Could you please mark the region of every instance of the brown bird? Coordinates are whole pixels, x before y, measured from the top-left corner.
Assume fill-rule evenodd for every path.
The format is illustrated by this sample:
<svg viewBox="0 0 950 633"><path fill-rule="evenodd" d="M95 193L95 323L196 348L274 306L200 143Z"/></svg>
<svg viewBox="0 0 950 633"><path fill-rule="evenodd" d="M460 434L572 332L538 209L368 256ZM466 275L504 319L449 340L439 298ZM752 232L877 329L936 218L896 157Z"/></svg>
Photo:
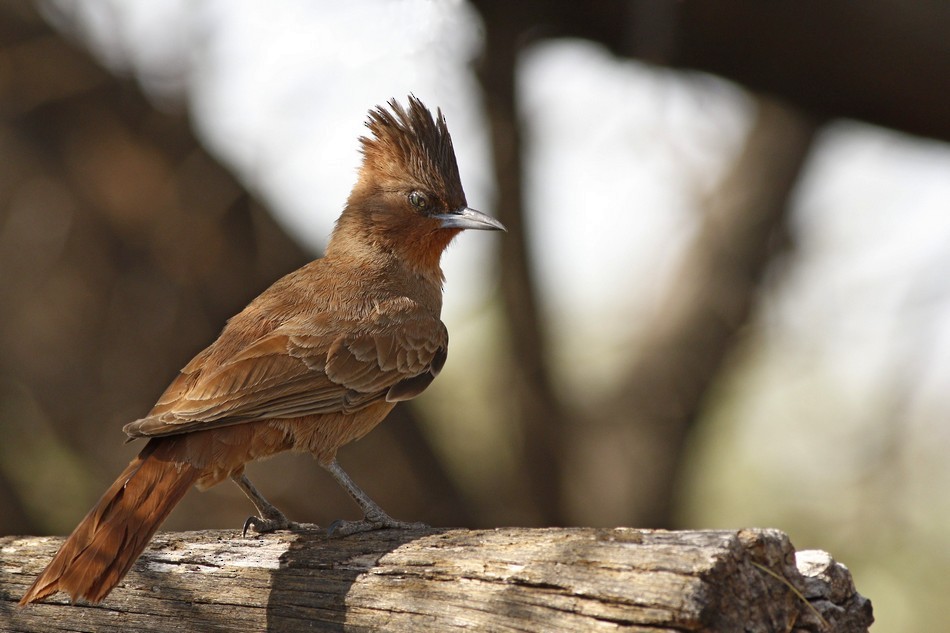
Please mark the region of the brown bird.
<svg viewBox="0 0 950 633"><path fill-rule="evenodd" d="M367 124L373 138L360 137L363 158L357 181L331 236L324 256L280 279L227 322L220 336L183 368L147 416L123 427L129 437L151 439L80 523L20 601L21 607L63 590L75 600L101 601L120 582L168 514L193 485L203 490L230 478L242 488L259 512L244 525L262 533L294 525L255 489L244 473L245 463L288 450L308 452L347 490L364 512L363 520L339 524L334 530L341 534L409 525L392 519L353 482L335 460L338 448L364 435L382 421L397 402L417 397L431 382L446 361L448 335L440 319L443 280L439 258L452 239L463 229L505 230L497 220L467 207L452 142L440 110L436 118L412 95L406 110L394 100L370 112Z"/></svg>

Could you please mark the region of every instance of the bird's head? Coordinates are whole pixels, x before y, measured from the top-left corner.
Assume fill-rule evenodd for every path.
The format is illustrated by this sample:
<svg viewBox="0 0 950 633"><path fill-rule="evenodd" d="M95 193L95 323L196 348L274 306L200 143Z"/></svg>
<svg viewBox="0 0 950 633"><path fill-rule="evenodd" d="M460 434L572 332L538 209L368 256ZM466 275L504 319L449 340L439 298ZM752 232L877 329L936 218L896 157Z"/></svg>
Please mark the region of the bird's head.
<svg viewBox="0 0 950 633"><path fill-rule="evenodd" d="M339 248L364 248L379 249L399 256L414 266L438 270L441 254L454 236L464 229L504 230L503 225L492 217L468 207L460 179L452 141L440 110L435 118L420 100L410 94L407 109L392 99L388 108L380 107L370 111L366 125L373 136L360 138L363 159L358 179L339 220L327 253Z"/></svg>

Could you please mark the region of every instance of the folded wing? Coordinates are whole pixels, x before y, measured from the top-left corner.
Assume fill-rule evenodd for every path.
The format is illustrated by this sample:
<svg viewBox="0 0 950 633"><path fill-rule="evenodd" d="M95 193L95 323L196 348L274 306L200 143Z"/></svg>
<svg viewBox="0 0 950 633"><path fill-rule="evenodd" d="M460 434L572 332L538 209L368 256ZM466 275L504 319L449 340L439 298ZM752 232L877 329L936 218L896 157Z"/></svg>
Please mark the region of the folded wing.
<svg viewBox="0 0 950 633"><path fill-rule="evenodd" d="M168 388L148 416L124 426L125 433L133 437L170 435L263 419L290 418L319 414L355 411L384 399L393 402L413 398L427 387L445 362L448 339L447 332L441 321L424 313L378 312L364 322L332 323L325 327L314 327L312 323L283 325L223 358L211 347L200 354L185 368Z"/></svg>

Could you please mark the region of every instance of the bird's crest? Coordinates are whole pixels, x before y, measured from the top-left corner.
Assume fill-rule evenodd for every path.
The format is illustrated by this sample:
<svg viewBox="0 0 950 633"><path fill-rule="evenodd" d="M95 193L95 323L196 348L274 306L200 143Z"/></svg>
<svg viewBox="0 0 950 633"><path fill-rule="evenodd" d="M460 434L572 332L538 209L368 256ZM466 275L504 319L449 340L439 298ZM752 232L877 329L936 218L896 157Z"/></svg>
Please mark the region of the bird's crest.
<svg viewBox="0 0 950 633"><path fill-rule="evenodd" d="M434 189L461 189L460 179L452 141L443 114L438 109L435 117L419 99L410 94L407 109L392 98L388 103L389 109L381 106L370 111L366 125L373 137L360 137L363 156L363 170L369 169L385 179L403 180L408 176Z"/></svg>

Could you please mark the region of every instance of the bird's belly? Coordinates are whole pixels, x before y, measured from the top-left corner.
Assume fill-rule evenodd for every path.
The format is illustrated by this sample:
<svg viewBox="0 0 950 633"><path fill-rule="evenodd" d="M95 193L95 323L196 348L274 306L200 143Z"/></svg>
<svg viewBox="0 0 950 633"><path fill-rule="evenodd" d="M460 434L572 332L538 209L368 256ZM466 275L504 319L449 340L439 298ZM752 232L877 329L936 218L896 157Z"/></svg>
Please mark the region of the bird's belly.
<svg viewBox="0 0 950 633"><path fill-rule="evenodd" d="M196 485L201 489L206 489L242 471L245 463L269 457L288 450L311 453L321 463L326 464L333 460L340 447L365 435L383 420L395 404L382 401L356 412L344 414L325 414L298 418L262 420L194 432L187 434L187 461L203 471Z"/></svg>
<svg viewBox="0 0 950 633"><path fill-rule="evenodd" d="M332 414L282 420L272 420L265 423L270 427L281 432L284 436L290 438L293 450L311 453L321 464L327 464L335 458L338 449L348 443L362 437L378 425L396 404L382 401L355 412L344 414Z"/></svg>

